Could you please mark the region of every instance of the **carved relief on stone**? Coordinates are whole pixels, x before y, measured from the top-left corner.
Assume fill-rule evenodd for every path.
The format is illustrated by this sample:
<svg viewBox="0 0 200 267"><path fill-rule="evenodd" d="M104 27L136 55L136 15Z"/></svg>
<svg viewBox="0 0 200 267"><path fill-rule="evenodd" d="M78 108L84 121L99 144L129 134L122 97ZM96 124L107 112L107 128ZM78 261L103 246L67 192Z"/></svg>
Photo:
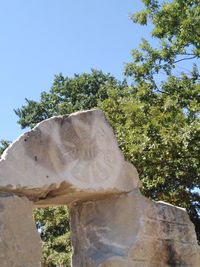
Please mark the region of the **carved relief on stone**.
<svg viewBox="0 0 200 267"><path fill-rule="evenodd" d="M133 172L134 177L128 178L127 182L124 170L125 162L122 154L119 149L111 127L106 122L102 112L94 109L93 111L81 112L73 114L69 116L60 116L49 119L40 123L31 131L21 136L5 153L0 163L0 168L3 170L0 174L0 187L4 186L7 190L9 183L14 191L16 186L19 192L22 187L29 189L36 188L43 188L46 192L54 183L58 187L60 183L65 182L78 189L85 189L92 190L98 187L107 190L120 190L131 191L134 179L138 181L137 173ZM123 183L117 181L122 179L122 175L125 175ZM126 185L123 189L120 185Z"/></svg>
<svg viewBox="0 0 200 267"><path fill-rule="evenodd" d="M53 205L61 205L70 204L70 210L73 248L74 248L72 267L200 267L200 251L198 246L193 224L184 210L165 203L156 203L142 196L138 189L139 183L137 171L133 165L125 161L114 136L113 131L107 123L101 111L94 110L75 113L68 116L57 116L42 122L29 132L22 135L5 151L0 162L0 267L24 266L29 267L39 267L40 247L40 242L32 221L32 203L37 207ZM13 197L13 193L19 196ZM23 236L23 226L25 231Z"/></svg>

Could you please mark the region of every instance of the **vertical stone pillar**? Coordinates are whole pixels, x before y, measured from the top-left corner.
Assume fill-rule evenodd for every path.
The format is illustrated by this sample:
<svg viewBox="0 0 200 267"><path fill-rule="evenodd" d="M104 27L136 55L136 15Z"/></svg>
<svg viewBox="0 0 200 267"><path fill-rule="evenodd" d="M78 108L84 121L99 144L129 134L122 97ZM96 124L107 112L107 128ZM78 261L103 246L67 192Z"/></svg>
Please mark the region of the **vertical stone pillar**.
<svg viewBox="0 0 200 267"><path fill-rule="evenodd" d="M144 197L136 189L132 192L114 196L106 199L75 203L71 208L71 221L73 252L72 267L167 267L200 267L200 250L197 244L196 236L193 225L184 209L163 203L151 201Z"/></svg>
<svg viewBox="0 0 200 267"><path fill-rule="evenodd" d="M0 267L37 267L41 266L41 241L33 220L33 207L32 202L25 198L22 198L15 196L10 195L6 193L0 193Z"/></svg>

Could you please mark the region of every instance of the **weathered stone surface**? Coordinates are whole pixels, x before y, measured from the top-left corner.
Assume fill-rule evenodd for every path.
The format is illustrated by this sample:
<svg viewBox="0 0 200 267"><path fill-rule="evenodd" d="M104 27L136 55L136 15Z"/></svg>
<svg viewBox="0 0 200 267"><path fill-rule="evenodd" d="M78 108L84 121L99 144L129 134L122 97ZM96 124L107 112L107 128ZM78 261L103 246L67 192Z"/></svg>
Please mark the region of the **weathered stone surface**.
<svg viewBox="0 0 200 267"><path fill-rule="evenodd" d="M32 202L36 207L52 205L70 204L72 238L74 250L73 261L73 267L200 267L200 254L193 225L190 221L188 216L184 210L165 203L157 203L149 200L142 196L138 190L139 182L136 169L130 164L126 162L119 149L112 130L105 120L101 111L94 110L71 114L70 116L54 117L40 123L31 131L23 135L6 150L0 162L0 267L39 267L41 245L35 228L32 221ZM6 194L16 194L15 198Z"/></svg>
<svg viewBox="0 0 200 267"><path fill-rule="evenodd" d="M194 228L185 210L165 203L153 202L145 198L136 189L133 192L94 202L90 201L80 204L76 203L71 207L72 229L73 234L72 238L74 250L73 261L73 266L78 267L173 267L179 266L186 267L196 267L200 266L200 251L196 239Z"/></svg>
<svg viewBox="0 0 200 267"><path fill-rule="evenodd" d="M81 199L96 198L101 195L110 194L120 192L127 192L138 186L138 177L137 172L134 167L125 161L119 149L111 127L106 122L102 112L98 110L91 110L93 111L79 112L66 116L54 117L40 123L31 131L20 136L4 153L0 162L0 190L8 192L14 192L19 195L24 195L39 205L60 204L67 203Z"/></svg>
<svg viewBox="0 0 200 267"><path fill-rule="evenodd" d="M39 235L33 222L33 215L32 213L33 207L32 203L28 200L24 198L20 198L16 196L10 196L6 194L1 193L0 196L0 267L37 267L41 266L41 243Z"/></svg>

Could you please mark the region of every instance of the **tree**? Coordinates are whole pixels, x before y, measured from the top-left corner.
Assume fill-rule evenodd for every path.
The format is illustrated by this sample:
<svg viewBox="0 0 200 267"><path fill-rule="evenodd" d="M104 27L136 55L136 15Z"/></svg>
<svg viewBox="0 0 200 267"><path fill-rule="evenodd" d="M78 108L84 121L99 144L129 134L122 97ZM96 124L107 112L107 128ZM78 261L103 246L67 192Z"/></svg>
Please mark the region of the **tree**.
<svg viewBox="0 0 200 267"><path fill-rule="evenodd" d="M139 153L139 157L143 159L142 163L137 162L136 165L138 167L143 184L143 191L146 195L156 199L161 199L186 208L192 220L195 224L198 238L200 241L200 164L199 160L200 148L200 76L198 71L200 55L200 0L177 0L169 1L143 0L144 6L143 10L131 16L133 21L142 25L152 24L153 28L151 35L157 42L157 46L153 47L148 41L142 40L139 49L132 50L132 61L126 65L125 70L126 75L133 78L133 88L132 93L134 97L144 104L143 108L144 116L149 120L143 124L141 134L145 136L143 146ZM187 68L180 67L179 62L186 64ZM163 81L159 82L162 73ZM136 154L135 162L139 159ZM180 73L180 68L185 70Z"/></svg>
<svg viewBox="0 0 200 267"><path fill-rule="evenodd" d="M132 21L141 25L146 25L150 22L153 26L153 29L151 33L153 39L158 40L158 48L153 48L148 41L143 39L140 45L140 50L134 49L132 52L133 59L131 63L127 64L126 69L126 74L133 76L138 81L144 79L153 83L155 89L156 85L154 78L157 73L164 72L168 75L171 75L172 71L175 67L177 63L195 59L199 60L200 54L200 29L199 25L200 15L200 0L179 0L167 1L147 0L143 0L144 5L144 9L141 11L132 15L131 17ZM190 73L199 78L199 74L196 68Z"/></svg>
<svg viewBox="0 0 200 267"><path fill-rule="evenodd" d="M138 169L142 183L142 192L148 197L157 200L163 200L186 208L192 220L195 224L197 234L200 241L200 200L199 192L200 178L200 164L199 160L200 148L200 79L198 68L200 53L200 10L199 0L175 0L167 2L152 0L143 0L144 9L131 17L134 22L144 25L151 23L153 27L152 36L159 44L155 47L147 40L142 40L140 47L132 51L132 61L125 66L125 74L133 79L133 84L129 86L124 82L120 83L112 76L93 70L91 74L76 75L72 78L64 77L60 74L55 79L49 93L42 92L40 102L27 100L25 105L15 111L19 118L19 122L23 128L32 127L41 120L60 114L67 114L77 110L93 108L97 106L104 110L107 118L113 127L120 146L127 160L131 161ZM50 209L45 211L36 211L36 218L44 243L44 255L43 262L49 267L54 267L59 260L65 267L69 258L68 254L62 253L69 248L69 243L57 246L58 240L63 240L62 236L68 233L69 228L66 228L64 233L60 228L61 237L54 232L54 227L58 230L58 225L53 220L55 212L59 222L59 211ZM189 70L180 73L178 63L193 62L186 65ZM66 222L68 226L67 212L66 210ZM61 218L65 217L62 209ZM49 235L53 230L53 236ZM161 83L161 73L163 78Z"/></svg>
<svg viewBox="0 0 200 267"><path fill-rule="evenodd" d="M43 266L46 267L62 266L64 267L71 266L71 250L70 229L69 216L67 207L63 206L59 207L53 207L42 209L34 209L34 218L36 222L36 225L41 235L43 242L43 254L42 258Z"/></svg>
<svg viewBox="0 0 200 267"><path fill-rule="evenodd" d="M129 88L122 93L115 90L109 92L109 98L99 103L99 107L105 112L106 116L113 128L121 149L127 160L133 163L139 172L139 176L142 182L142 187L141 189L145 196L158 200L162 200L186 208L196 226L196 230L199 238L199 210L200 206L198 189L200 182L200 164L199 160L200 150L200 122L198 118L192 120L183 110L181 105L184 100L180 95L177 95L175 86L171 83L173 80L164 85L174 89L174 94L155 93L155 95L150 94L147 86L143 85L135 87Z"/></svg>
<svg viewBox="0 0 200 267"><path fill-rule="evenodd" d="M28 127L32 128L39 122L52 116L57 115L62 115L71 113L75 111L90 109L97 106L98 100L102 101L108 97L107 90L108 87L118 87L121 91L125 85L125 82L121 83L109 74L104 74L102 71L92 70L90 74L83 73L82 75L76 74L71 78L62 76L62 74L56 75L49 93L45 92L41 92L41 98L39 102L26 99L26 104L15 111L15 112L19 118L19 123L22 128ZM40 232L43 243L43 253L42 262L44 267L55 267L57 266L70 267L71 255L70 230L69 223L69 216L67 207L52 207L44 209L36 209L34 212L34 216L39 233Z"/></svg>
<svg viewBox="0 0 200 267"><path fill-rule="evenodd" d="M11 142L6 140L0 140L0 156L3 154L4 150L8 147Z"/></svg>
<svg viewBox="0 0 200 267"><path fill-rule="evenodd" d="M15 112L19 119L18 123L20 124L22 128L29 127L33 127L39 122L52 116L58 115L69 114L79 110L90 109L97 106L98 99L102 100L107 98L107 92L106 85L114 85L119 83L114 77L109 74L105 74L101 71L99 71L92 69L91 74L84 73L80 75L76 73L73 78L65 77L62 74L56 75L49 93L45 92L41 92L41 98L39 102L31 100L26 99L26 104L20 108L16 109Z"/></svg>

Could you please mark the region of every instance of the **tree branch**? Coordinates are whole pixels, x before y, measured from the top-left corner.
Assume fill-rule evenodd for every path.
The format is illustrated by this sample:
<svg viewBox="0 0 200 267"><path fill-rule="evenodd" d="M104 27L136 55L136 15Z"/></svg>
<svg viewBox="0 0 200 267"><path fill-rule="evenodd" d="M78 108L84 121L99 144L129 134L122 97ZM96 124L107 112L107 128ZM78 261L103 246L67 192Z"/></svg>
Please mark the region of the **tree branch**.
<svg viewBox="0 0 200 267"><path fill-rule="evenodd" d="M188 60L193 59L198 57L195 55L191 57L184 58L174 61L174 63L176 63L186 60Z"/></svg>
<svg viewBox="0 0 200 267"><path fill-rule="evenodd" d="M191 56L197 56L193 53L180 53L177 55L184 56L182 55Z"/></svg>

